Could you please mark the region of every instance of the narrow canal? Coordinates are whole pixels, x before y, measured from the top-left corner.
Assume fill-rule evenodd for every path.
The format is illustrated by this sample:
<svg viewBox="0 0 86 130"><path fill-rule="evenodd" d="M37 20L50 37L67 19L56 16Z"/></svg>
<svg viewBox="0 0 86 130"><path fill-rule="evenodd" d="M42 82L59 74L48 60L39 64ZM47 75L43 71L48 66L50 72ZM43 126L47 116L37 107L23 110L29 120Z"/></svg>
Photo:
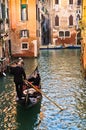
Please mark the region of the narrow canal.
<svg viewBox="0 0 86 130"><path fill-rule="evenodd" d="M33 108L27 110L17 104L15 100L15 86L13 82L13 77L9 75L5 76L7 77L0 78L0 130L86 130L86 82L83 77L81 70L80 59L80 51L79 49L69 50L66 49L62 50L41 50L40 52L40 56L38 59L34 59L28 58L30 59L24 59L25 65L25 70L27 75L31 73L38 64L39 71L41 76L41 83L42 91L51 99L65 109L61 112L58 107L54 105L51 101L44 96L43 97L41 103L37 105Z"/></svg>

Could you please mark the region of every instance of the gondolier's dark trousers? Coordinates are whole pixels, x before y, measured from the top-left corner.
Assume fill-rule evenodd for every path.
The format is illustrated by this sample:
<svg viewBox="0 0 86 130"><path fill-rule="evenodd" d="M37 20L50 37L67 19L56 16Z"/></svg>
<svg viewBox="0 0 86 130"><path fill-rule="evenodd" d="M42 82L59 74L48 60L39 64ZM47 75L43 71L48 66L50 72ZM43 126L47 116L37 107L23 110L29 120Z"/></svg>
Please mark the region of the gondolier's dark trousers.
<svg viewBox="0 0 86 130"><path fill-rule="evenodd" d="M22 82L20 83L15 83L16 87L16 90L18 98L21 99L21 98L23 94L22 89L23 91L23 83Z"/></svg>

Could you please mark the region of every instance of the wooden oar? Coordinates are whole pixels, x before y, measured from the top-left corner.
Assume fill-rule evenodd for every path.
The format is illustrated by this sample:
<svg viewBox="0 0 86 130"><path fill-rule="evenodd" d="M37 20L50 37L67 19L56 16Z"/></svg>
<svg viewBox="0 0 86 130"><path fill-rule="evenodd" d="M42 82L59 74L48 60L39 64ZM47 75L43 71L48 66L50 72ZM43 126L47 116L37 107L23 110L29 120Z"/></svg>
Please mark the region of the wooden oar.
<svg viewBox="0 0 86 130"><path fill-rule="evenodd" d="M23 81L26 83L27 85L27 83L31 85L34 89L43 95L49 100L62 111L63 110L64 110L61 106L48 97L44 92L40 91L40 89L39 89L33 85L33 84L26 80Z"/></svg>

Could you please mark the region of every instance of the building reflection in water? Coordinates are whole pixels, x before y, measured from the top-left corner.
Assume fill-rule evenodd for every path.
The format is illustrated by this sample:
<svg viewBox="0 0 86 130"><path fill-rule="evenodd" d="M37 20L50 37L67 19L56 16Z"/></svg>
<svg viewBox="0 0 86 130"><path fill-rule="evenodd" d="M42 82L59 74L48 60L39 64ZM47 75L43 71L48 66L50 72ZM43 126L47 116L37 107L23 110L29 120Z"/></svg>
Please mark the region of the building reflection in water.
<svg viewBox="0 0 86 130"><path fill-rule="evenodd" d="M27 109L19 105L18 104L16 108L17 110L16 109L17 112L16 116L17 130L35 130L33 129L37 126L38 128L38 126L41 122L41 121L39 117L40 116L41 102L35 106L31 108L29 108Z"/></svg>

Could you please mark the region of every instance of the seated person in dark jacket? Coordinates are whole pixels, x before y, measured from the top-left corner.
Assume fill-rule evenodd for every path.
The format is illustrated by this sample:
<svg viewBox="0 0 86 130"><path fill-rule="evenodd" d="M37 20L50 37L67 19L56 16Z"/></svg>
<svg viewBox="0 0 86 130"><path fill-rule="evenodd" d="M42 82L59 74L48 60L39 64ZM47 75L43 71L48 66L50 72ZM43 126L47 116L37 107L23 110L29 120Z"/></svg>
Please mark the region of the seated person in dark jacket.
<svg viewBox="0 0 86 130"><path fill-rule="evenodd" d="M23 94L22 90L23 88L23 80L27 79L26 78L26 75L24 69L21 65L20 62L16 65L15 66L11 66L11 74L13 74L14 78L14 82L16 86L16 90L18 98L21 99L21 98Z"/></svg>
<svg viewBox="0 0 86 130"><path fill-rule="evenodd" d="M38 86L40 85L40 79L41 81L40 76L38 72L37 75L32 77L27 80L30 82L32 82L33 85Z"/></svg>

